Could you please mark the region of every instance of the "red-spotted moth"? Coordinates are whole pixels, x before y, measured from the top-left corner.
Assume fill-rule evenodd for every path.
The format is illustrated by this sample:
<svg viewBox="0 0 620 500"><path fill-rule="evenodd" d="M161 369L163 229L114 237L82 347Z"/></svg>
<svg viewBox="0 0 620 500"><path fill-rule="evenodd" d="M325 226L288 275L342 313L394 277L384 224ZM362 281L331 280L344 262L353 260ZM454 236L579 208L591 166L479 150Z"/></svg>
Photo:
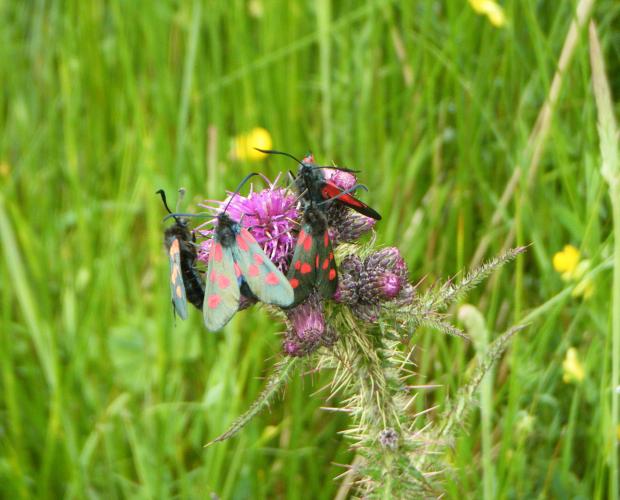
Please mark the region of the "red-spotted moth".
<svg viewBox="0 0 620 500"><path fill-rule="evenodd" d="M318 206L311 203L304 209L302 226L298 236L291 264L287 276L295 294L294 306L304 301L315 287L324 298L331 298L336 290L338 282L333 250L329 235L326 215Z"/></svg>
<svg viewBox="0 0 620 500"><path fill-rule="evenodd" d="M381 216L378 212L350 194L348 189L345 191L332 182L326 179L321 169L330 169L353 173L357 171L341 167L329 166L319 166L314 163L314 158L312 154L308 154L301 161L289 154L284 152L272 150L264 150L256 148L257 150L267 154L278 154L287 156L298 162L300 166L295 181L297 188L300 193L305 192L305 199L317 203L324 201L337 199L338 202L362 214L377 220L381 220Z"/></svg>
<svg viewBox="0 0 620 500"><path fill-rule="evenodd" d="M206 328L211 331L219 330L228 322L238 309L241 291L247 285L252 294L262 302L283 307L291 306L295 298L293 288L287 279L266 255L249 231L226 214L226 207L217 217L217 221L208 261L203 309L203 315ZM249 177L257 174L249 174L234 193L236 194Z"/></svg>
<svg viewBox="0 0 620 500"><path fill-rule="evenodd" d="M367 216L378 220L382 218L375 210L353 197L350 193L365 186L357 184L346 191L326 180L321 169L330 168L347 172L353 172L347 168L315 166L312 154L300 161L290 154L279 151L258 149L263 153L285 155L297 161L300 166L295 182L304 206L303 221L287 276L295 293L294 305L301 303L308 297L315 287L323 298L331 298L337 288L338 278L332 245L330 240L324 204L337 201Z"/></svg>

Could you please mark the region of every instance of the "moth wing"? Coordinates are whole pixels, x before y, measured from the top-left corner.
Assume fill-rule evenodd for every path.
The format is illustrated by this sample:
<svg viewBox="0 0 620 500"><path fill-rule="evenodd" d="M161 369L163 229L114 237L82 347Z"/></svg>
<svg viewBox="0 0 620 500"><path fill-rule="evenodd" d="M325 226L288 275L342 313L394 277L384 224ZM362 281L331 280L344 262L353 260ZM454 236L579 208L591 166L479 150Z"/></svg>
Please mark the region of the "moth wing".
<svg viewBox="0 0 620 500"><path fill-rule="evenodd" d="M187 317L187 301L181 265L180 246L179 238L174 238L168 251L169 255L170 271L170 285L172 301L174 309L179 317L184 321Z"/></svg>
<svg viewBox="0 0 620 500"><path fill-rule="evenodd" d="M338 282L338 278L333 250L329 235L327 228L322 236L317 240L315 261L316 275L316 286L321 296L328 299L332 297L336 290Z"/></svg>
<svg viewBox="0 0 620 500"><path fill-rule="evenodd" d="M270 260L248 230L243 228L237 236L237 244L232 250L234 259L238 266L242 276L255 296L262 302L283 307L290 306L294 300L294 291L287 279L277 267Z"/></svg>
<svg viewBox="0 0 620 500"><path fill-rule="evenodd" d="M224 327L237 311L239 306L240 294L238 278L235 269L233 256L231 248L225 248L217 241L213 243L210 253L205 284L205 292L203 306L203 317L206 328L211 331L216 331Z"/></svg>
<svg viewBox="0 0 620 500"><path fill-rule="evenodd" d="M294 300L293 305L297 305L305 300L311 292L316 281L316 257L318 248L318 241L311 233L310 225L304 224L298 236L292 260L287 276L290 283L294 291Z"/></svg>
<svg viewBox="0 0 620 500"><path fill-rule="evenodd" d="M381 220L382 218L380 214L360 200L348 193L340 196L336 201L341 203L368 217L370 217L376 220ZM327 180L325 184L322 188L321 194L324 199L328 200L338 195L344 191L337 186Z"/></svg>

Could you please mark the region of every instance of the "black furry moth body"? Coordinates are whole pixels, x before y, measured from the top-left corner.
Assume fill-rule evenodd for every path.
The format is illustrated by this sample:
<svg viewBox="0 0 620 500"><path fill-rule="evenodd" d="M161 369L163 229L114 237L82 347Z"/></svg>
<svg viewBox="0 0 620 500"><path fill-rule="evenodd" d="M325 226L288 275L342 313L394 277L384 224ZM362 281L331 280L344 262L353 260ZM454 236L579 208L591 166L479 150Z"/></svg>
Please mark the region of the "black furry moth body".
<svg viewBox="0 0 620 500"><path fill-rule="evenodd" d="M164 243L168 254L170 266L170 284L172 303L175 311L181 319L185 320L187 316L187 301L202 311L204 299L204 292L203 279L195 266L197 258L195 239L190 230L186 219L182 217L174 217L175 223L166 229L164 235ZM167 206L164 192L160 189L160 194L169 213L171 213Z"/></svg>

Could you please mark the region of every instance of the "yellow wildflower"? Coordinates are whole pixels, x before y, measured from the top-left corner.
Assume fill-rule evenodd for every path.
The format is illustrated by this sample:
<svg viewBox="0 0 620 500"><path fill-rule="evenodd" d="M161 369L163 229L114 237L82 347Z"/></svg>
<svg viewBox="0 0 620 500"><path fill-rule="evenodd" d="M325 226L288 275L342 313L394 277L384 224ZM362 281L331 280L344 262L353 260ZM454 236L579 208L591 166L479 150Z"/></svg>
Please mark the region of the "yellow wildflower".
<svg viewBox="0 0 620 500"><path fill-rule="evenodd" d="M562 364L563 370L563 380L566 384L573 382L578 383L582 382L585 377L585 371L581 363L578 358L578 352L576 348L572 347L567 350L565 359Z"/></svg>
<svg viewBox="0 0 620 500"><path fill-rule="evenodd" d="M553 257L553 267L561 276L564 281L577 283L572 292L572 297L582 297L588 299L594 294L594 284L591 278L585 276L590 268L590 260L587 259L581 260L581 254L577 248L570 244L564 246L563 250L556 253Z"/></svg>
<svg viewBox="0 0 620 500"><path fill-rule="evenodd" d="M267 156L254 148L267 149L271 149L272 145L272 139L270 133L264 128L260 127L256 127L246 133L238 135L234 139L232 152L233 158L241 160L252 161L259 161L265 158Z"/></svg>
<svg viewBox="0 0 620 500"><path fill-rule="evenodd" d="M497 27L503 27L506 23L506 17L503 8L493 0L468 0L471 7L479 14L486 15L492 24Z"/></svg>
<svg viewBox="0 0 620 500"><path fill-rule="evenodd" d="M569 244L564 246L564 249L553 256L553 266L556 271L563 274L561 275L567 280L571 279L579 263L581 255L578 249Z"/></svg>

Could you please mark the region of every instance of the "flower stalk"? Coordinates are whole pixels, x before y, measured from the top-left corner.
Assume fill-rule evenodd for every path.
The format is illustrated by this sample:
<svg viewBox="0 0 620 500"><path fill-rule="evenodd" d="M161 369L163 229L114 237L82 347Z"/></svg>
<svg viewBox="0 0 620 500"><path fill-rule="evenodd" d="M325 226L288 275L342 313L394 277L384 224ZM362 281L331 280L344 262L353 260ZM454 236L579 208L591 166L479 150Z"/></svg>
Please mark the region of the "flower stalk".
<svg viewBox="0 0 620 500"><path fill-rule="evenodd" d="M601 174L608 184L612 207L614 239L614 247L613 258L614 265L612 290L611 351L611 363L612 369L609 393L611 397L609 431L609 438L610 447L608 451L609 473L609 498L620 498L620 478L618 452L618 441L615 430L620 423L618 394L616 388L620 386L620 182L619 133L613 113L614 108L608 81L606 76L604 60L595 24L591 21L589 30L590 52L593 86L598 116L598 128L602 163Z"/></svg>

